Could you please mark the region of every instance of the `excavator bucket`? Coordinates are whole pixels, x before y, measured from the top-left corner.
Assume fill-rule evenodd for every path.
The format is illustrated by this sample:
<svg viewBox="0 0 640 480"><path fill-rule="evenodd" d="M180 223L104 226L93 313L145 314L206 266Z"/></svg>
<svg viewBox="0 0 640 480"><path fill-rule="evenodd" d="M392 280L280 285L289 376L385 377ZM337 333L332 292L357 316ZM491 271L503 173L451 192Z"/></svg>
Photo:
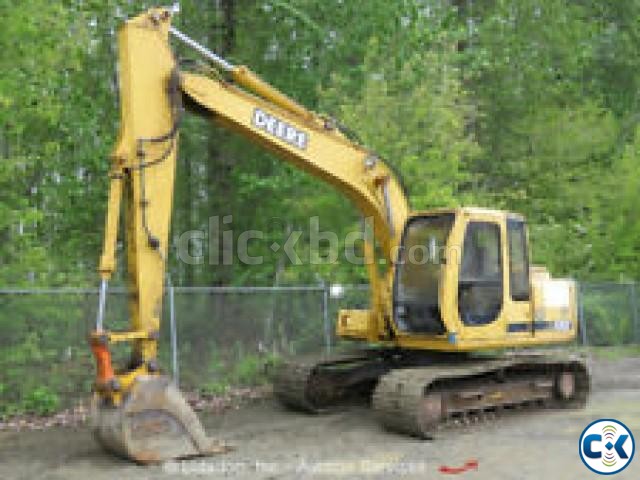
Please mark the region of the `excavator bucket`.
<svg viewBox="0 0 640 480"><path fill-rule="evenodd" d="M95 435L104 448L120 456L141 463L155 463L175 459L209 455L229 451L230 447L208 438L198 418L180 392L168 378L163 376L139 376L124 399L118 407L102 405L100 399L96 396L92 410L92 419Z"/></svg>

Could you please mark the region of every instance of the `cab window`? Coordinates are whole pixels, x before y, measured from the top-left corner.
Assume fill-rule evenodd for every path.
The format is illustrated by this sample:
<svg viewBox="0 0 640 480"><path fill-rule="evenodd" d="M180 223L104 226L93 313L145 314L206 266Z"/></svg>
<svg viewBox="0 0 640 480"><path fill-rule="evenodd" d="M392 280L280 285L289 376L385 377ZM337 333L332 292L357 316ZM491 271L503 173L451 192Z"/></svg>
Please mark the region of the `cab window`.
<svg viewBox="0 0 640 480"><path fill-rule="evenodd" d="M496 320L502 307L503 289L503 277L500 232L500 228L498 224L490 222L472 221L467 224L463 245L462 262L460 269L458 296L458 305L460 317L465 325L482 325L490 323Z"/></svg>
<svg viewBox="0 0 640 480"><path fill-rule="evenodd" d="M509 247L510 279L510 286L511 298L516 301L525 301L529 300L529 268L527 244L525 223L522 221L509 219L507 222L507 232Z"/></svg>

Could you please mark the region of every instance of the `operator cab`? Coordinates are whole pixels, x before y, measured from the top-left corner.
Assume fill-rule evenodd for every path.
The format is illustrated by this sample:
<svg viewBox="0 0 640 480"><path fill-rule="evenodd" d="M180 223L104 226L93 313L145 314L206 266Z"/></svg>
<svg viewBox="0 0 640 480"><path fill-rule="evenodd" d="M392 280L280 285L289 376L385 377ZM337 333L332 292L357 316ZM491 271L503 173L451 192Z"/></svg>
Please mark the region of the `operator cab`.
<svg viewBox="0 0 640 480"><path fill-rule="evenodd" d="M455 325L469 327L489 325L498 319L506 301L529 302L529 268L526 223L520 215L501 211L477 208L461 208L453 210L441 210L416 214L409 218L405 227L397 259L394 287L394 321L399 332L418 334L443 334L456 329Z"/></svg>

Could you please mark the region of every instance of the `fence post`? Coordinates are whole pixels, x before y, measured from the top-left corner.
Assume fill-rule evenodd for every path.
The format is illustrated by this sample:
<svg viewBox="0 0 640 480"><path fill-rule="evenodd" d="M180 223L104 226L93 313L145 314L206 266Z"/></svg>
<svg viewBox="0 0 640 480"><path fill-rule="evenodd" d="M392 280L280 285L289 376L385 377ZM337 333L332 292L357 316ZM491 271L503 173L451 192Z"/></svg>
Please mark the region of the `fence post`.
<svg viewBox="0 0 640 480"><path fill-rule="evenodd" d="M630 286L630 297L632 312L634 336L632 342L640 345L640 322L638 308L636 292L636 283L631 281Z"/></svg>
<svg viewBox="0 0 640 480"><path fill-rule="evenodd" d="M170 333L170 335L172 362L173 381L177 387L179 384L179 370L177 348L177 331L175 315L174 292L174 288L172 283L169 283L168 289L169 295Z"/></svg>
<svg viewBox="0 0 640 480"><path fill-rule="evenodd" d="M323 281L322 285L323 303L323 308L322 306L325 346L325 351L327 354L331 353L331 323L329 319L329 285L327 281Z"/></svg>
<svg viewBox="0 0 640 480"><path fill-rule="evenodd" d="M581 282L577 282L578 298L578 321L580 333L581 343L584 346L588 345L588 339L587 334L586 321L584 315L583 289Z"/></svg>

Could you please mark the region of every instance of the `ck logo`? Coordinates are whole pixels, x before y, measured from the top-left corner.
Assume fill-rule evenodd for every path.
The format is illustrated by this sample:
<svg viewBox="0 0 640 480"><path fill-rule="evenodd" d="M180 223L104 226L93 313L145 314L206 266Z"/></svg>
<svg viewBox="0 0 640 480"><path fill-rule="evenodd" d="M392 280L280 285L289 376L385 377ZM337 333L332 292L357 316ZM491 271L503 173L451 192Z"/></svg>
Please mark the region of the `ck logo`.
<svg viewBox="0 0 640 480"><path fill-rule="evenodd" d="M615 474L625 469L633 459L635 448L635 442L631 431L622 423L613 419L600 419L587 426L580 437L579 444L579 451L581 459L588 468L598 474L607 475Z"/></svg>

